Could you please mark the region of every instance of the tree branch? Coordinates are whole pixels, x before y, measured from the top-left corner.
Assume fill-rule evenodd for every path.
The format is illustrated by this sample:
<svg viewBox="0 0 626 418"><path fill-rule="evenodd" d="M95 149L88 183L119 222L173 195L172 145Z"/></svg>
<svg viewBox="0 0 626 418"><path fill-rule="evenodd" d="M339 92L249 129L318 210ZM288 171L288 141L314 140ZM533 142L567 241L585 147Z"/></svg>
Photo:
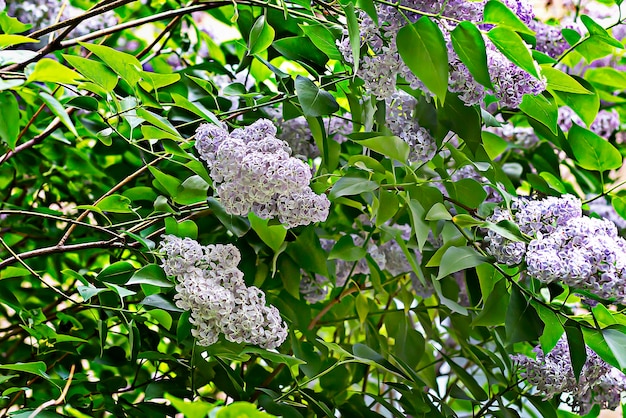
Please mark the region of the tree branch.
<svg viewBox="0 0 626 418"><path fill-rule="evenodd" d="M55 246L37 249L19 254L17 256L12 256L0 262L0 269L16 263L21 259L23 260L40 256L60 253L84 250L86 249L105 248L124 248L125 243L117 239L113 239L106 241L99 241L76 244Z"/></svg>

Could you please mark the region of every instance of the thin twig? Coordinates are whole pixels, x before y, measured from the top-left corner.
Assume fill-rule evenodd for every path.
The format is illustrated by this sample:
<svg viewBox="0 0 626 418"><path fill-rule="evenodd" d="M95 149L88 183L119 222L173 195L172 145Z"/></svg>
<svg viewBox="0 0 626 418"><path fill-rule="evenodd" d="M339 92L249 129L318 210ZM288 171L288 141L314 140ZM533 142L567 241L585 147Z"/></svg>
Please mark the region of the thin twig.
<svg viewBox="0 0 626 418"><path fill-rule="evenodd" d="M88 249L103 248L124 248L125 243L116 239L105 241L98 241L67 245L58 246L58 245L49 247L41 248L14 255L0 262L0 270L19 261L40 256L61 253L77 251Z"/></svg>
<svg viewBox="0 0 626 418"><path fill-rule="evenodd" d="M64 401L72 381L75 370L75 366L76 365L72 364L70 370L69 376L67 381L62 392L59 397L55 400L51 400L46 402L42 404L29 415L28 418L34 418L47 407L55 405L60 405Z"/></svg>

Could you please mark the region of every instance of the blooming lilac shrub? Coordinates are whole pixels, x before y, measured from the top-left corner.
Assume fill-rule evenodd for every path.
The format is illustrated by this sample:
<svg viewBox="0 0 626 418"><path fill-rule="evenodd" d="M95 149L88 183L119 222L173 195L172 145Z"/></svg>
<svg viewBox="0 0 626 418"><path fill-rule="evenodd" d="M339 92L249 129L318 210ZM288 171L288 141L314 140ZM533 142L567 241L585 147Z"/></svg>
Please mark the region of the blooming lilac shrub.
<svg viewBox="0 0 626 418"><path fill-rule="evenodd" d="M178 282L176 286L176 306L191 312L190 322L196 327L191 331L200 346L208 346L217 342L220 334L224 334L227 340L239 343L243 342L271 349L279 347L287 337L287 328L278 311L274 306L266 306L265 295L263 291L253 286L247 287L243 279L243 273L237 269L241 257L237 248L232 245L214 245L202 246L197 242L189 238L182 239L171 235L165 235L159 248L163 258L162 266L167 275L175 277Z"/></svg>
<svg viewBox="0 0 626 418"><path fill-rule="evenodd" d="M586 346L586 353L587 359L578 378L574 374L567 339L561 338L550 352L544 353L540 346L536 346L533 351L536 355L535 359L519 354L511 356L512 360L523 370L519 373L529 383L537 388L539 394L546 399L563 394L567 395L567 402L574 411L583 415L588 414L594 405L598 405L603 409L614 409L619 406L622 394L626 389L626 377L622 372L606 363L593 351Z"/></svg>
<svg viewBox="0 0 626 418"><path fill-rule="evenodd" d="M201 125L196 132L196 148L210 169L211 177L216 185L216 191L223 205L229 213L236 215L246 215L251 212L264 219L276 217L289 228L325 220L328 214L330 203L325 195L317 195L308 187L312 177L310 167L302 161L290 156L291 150L287 143L276 138L276 128L269 120L261 119L251 126L235 129L229 134L225 126Z"/></svg>

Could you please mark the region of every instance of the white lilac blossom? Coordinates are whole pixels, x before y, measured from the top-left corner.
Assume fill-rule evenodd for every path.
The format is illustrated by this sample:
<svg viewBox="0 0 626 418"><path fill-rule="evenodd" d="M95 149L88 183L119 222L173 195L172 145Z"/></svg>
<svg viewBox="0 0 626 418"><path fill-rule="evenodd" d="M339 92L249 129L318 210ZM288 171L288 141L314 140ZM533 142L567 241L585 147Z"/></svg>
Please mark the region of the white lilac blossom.
<svg viewBox="0 0 626 418"><path fill-rule="evenodd" d="M400 138L410 146L409 162L426 162L430 160L434 157L437 148L435 140L428 130L420 126L413 114L418 101L412 96L402 91L396 91L386 101L386 118L387 126L392 133Z"/></svg>
<svg viewBox="0 0 626 418"><path fill-rule="evenodd" d="M604 299L614 298L621 302L626 301L626 241L618 236L617 229L612 222L584 216L568 220L566 224L549 234L540 234L529 243L526 255L527 273L545 283L562 282L573 288L586 290Z"/></svg>
<svg viewBox="0 0 626 418"><path fill-rule="evenodd" d="M485 130L499 136L506 141L520 148L526 149L530 149L536 146L540 141L532 127L520 126L516 126L510 123L502 122L501 127L495 127L491 126L486 128Z"/></svg>
<svg viewBox="0 0 626 418"><path fill-rule="evenodd" d="M620 129L620 117L618 112L614 109L609 110L605 109L601 109L598 113L595 119L589 128L592 131L601 137L608 138L615 132ZM570 108L566 106L561 106L558 110L558 124L563 131L569 131L574 123L578 124L580 126L585 126L585 125L581 118Z"/></svg>
<svg viewBox="0 0 626 418"><path fill-rule="evenodd" d="M521 368L520 374L529 383L536 387L540 395L547 399L563 394L567 395L566 401L574 411L583 415L588 413L594 405L599 405L603 409L615 409L620 405L621 393L626 391L626 377L623 373L606 363L593 351L589 347L585 347L587 359L577 380L574 374L568 342L565 338L561 338L550 352L544 353L539 345L532 350L536 355L535 359L519 354L511 356L513 361Z"/></svg>
<svg viewBox="0 0 626 418"><path fill-rule="evenodd" d="M560 198L552 197L543 200L513 199L511 212L498 207L487 220L496 223L505 219L516 223L521 232L531 239L528 245L524 242L510 240L491 230L487 231L487 252L493 255L498 262L514 266L525 261L527 274L545 283L560 282L573 288L587 291L604 299L615 299L619 302L626 302L626 241L618 235L617 228L612 221L582 216L581 201L569 194Z"/></svg>
<svg viewBox="0 0 626 418"><path fill-rule="evenodd" d="M559 198L551 197L541 200L533 200L521 198L514 199L512 205L512 213L506 209L496 207L493 214L486 219L494 224L504 220L511 221L518 225L521 232L531 237L535 237L538 233L549 234L553 232L559 227L565 225L570 219L582 217L581 201L571 195L565 195ZM486 251L495 257L497 261L511 266L519 264L523 261L526 253L526 243L511 240L489 229L487 233L488 246Z"/></svg>
<svg viewBox="0 0 626 418"><path fill-rule="evenodd" d="M400 57L396 43L397 33L406 23L406 19L413 23L421 16L417 13L401 13L394 7L379 4L377 8L379 22L385 22L378 27L367 14L362 12L360 25L361 41L371 47L371 53L362 55L359 76L364 80L364 89L379 100L390 100L397 90L396 85L397 77L401 77L412 89L423 90L428 97L432 95L421 81L409 70ZM487 92L484 87L475 81L454 50L450 38L450 31L454 29L457 20L468 20L478 24L482 19L485 1L456 0L452 1L434 1L407 0L399 2L403 6L428 13L440 14L451 19L441 19L437 21L447 42L449 69L449 90L458 93L461 99L468 105L481 104ZM487 38L486 41L490 76L494 86L494 94L502 106L517 107L521 102L524 94L540 94L545 88L545 81L536 79L510 62ZM530 4L525 0L506 0L505 3L527 24L534 16ZM337 44L347 62L353 63L351 48L347 34Z"/></svg>
<svg viewBox="0 0 626 418"><path fill-rule="evenodd" d="M216 343L221 333L227 340L239 343L245 342L269 349L278 348L287 337L287 328L278 311L274 306L266 306L265 295L263 291L253 286L247 287L243 279L243 274L237 267L241 257L239 250L231 244L202 246L196 241L189 238L182 239L171 235L164 235L159 249L162 255L162 266L166 274L177 279L175 301L177 307L191 312L190 321L196 327L191 331L200 346L208 346Z"/></svg>
<svg viewBox="0 0 626 418"><path fill-rule="evenodd" d="M589 208L589 212L595 213L597 215L601 218L606 219L614 223L618 229L626 229L626 220L622 216L617 213L615 209L611 204L604 196L599 198L595 199L588 203Z"/></svg>
<svg viewBox="0 0 626 418"><path fill-rule="evenodd" d="M316 195L309 186L312 177L311 168L303 161L290 156L291 150L286 142L276 138L276 127L268 119L261 119L244 128L238 128L229 133L225 125L220 126L207 124L201 125L196 132L196 147L202 159L206 162L222 204L228 213L236 215L246 215L251 211L261 218L276 218L288 228L326 220L329 211L330 203L326 195Z"/></svg>

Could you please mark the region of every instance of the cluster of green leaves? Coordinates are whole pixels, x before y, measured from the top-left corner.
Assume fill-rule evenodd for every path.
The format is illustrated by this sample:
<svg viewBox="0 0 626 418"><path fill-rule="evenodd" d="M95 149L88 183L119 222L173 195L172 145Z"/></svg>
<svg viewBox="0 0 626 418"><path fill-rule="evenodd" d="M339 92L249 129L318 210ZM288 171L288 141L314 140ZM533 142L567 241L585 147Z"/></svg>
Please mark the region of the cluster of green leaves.
<svg viewBox="0 0 626 418"><path fill-rule="evenodd" d="M398 32L398 51L408 66L438 98L430 102L418 91L417 119L432 132L442 153L426 164L408 164L409 146L386 130L384 103L369 98L358 75L358 57L370 53L359 39L359 8L377 20L375 2L243 1L217 1L187 5L174 0L144 2L120 1L115 10L121 24L90 37L37 44L24 25L0 13L0 140L0 217L0 353L0 408L2 416L150 416L268 416L485 416L568 416L557 398L546 402L521 381L509 354L528 353L538 343L548 351L566 334L578 373L585 360L585 343L613 366L625 369L626 316L601 304L586 313L574 310L579 298L558 283L543 289L539 281L519 279L522 269L499 266L484 252L482 238L488 228L517 241L524 239L512 225L484 221L495 204L486 202L485 184L470 178L452 181L448 168L471 164L508 199L517 193L609 195L617 212L626 216L626 196L613 187L625 148L576 125L565 134L557 124L559 106L570 106L588 126L603 105L624 113L626 76L610 67L591 68L581 77L557 69L557 61L527 48L523 42L533 42L533 33L499 1L488 2L484 21L495 26L485 34L515 64L538 76L537 61L549 87L540 97L526 96L519 109L497 110L515 124L532 127L543 142L529 153L483 128L498 123L484 108L468 107L448 91L448 55L436 16L425 16ZM221 206L206 168L193 149L193 135L200 122L244 126L266 115L268 107L281 107L284 121L304 116L321 156L310 163L317 169L312 189L328 195L333 207L326 223L287 230L272 220L229 215ZM289 325L289 339L276 352L222 340L208 348L195 345L188 314L174 305L175 283L163 273L156 249L163 233L192 238L203 244L232 243L241 251L246 284L261 287ZM624 47L591 18L582 17L589 34L563 31L571 47L560 61L572 67ZM491 88L482 31L471 22L462 22L451 33L452 46L478 82ZM380 267L366 249L369 241L381 244L396 239L413 271L397 276ZM327 299L309 304L300 293L300 280L317 275L330 279ZM327 130L329 115L350 118L355 129L348 142L338 143ZM365 258L370 274L351 274L344 286L334 286L339 261L354 266ZM346 64L336 44L346 28L355 64ZM216 41L204 31L218 24L224 38ZM393 225L410 225L412 235L407 242ZM146 27L159 36L143 40L136 27ZM329 253L321 247L320 237L338 241ZM350 233L367 237L360 247L346 237ZM105 6L76 1L85 9Z"/></svg>

